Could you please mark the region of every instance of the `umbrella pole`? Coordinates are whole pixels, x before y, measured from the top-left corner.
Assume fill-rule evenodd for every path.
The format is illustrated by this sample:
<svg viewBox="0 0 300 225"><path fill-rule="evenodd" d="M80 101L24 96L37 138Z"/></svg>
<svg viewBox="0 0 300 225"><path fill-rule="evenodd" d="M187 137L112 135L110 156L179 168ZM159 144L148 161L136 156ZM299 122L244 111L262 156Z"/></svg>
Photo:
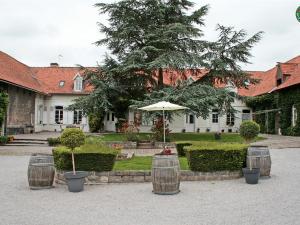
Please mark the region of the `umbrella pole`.
<svg viewBox="0 0 300 225"><path fill-rule="evenodd" d="M163 132L164 137L163 135L164 141L164 146L165 144L165 121L164 108L163 109L163 128L164 134Z"/></svg>

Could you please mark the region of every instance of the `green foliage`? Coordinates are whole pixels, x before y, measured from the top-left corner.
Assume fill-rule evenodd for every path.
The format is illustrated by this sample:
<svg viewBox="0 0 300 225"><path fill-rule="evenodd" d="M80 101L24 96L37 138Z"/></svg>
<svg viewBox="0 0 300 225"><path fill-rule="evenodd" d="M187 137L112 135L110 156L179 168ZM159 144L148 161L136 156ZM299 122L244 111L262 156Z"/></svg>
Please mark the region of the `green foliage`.
<svg viewBox="0 0 300 225"><path fill-rule="evenodd" d="M90 132L94 133L95 132L100 132L103 128L103 116L98 114L92 113L90 115L89 113L88 120L89 124Z"/></svg>
<svg viewBox="0 0 300 225"><path fill-rule="evenodd" d="M214 137L214 133L210 133L206 132L208 133L170 133L170 141L175 142L199 141L203 141L216 142L216 141ZM219 142L233 142L244 143L244 140L239 134L235 133L222 133L222 138ZM115 133L109 133L107 134L102 134L104 135L100 137L96 137L104 141L126 141L126 136L125 134ZM139 133L139 138L142 140L149 140L149 134L151 137L151 134L147 133ZM254 140L263 140L263 138L262 137L258 137Z"/></svg>
<svg viewBox="0 0 300 225"><path fill-rule="evenodd" d="M200 144L189 146L183 147L186 151L187 158L189 166L192 171L198 171L207 172L227 170L233 171L236 170L241 170L241 169L245 163L247 149L247 145L243 144L223 143L221 144L219 143L203 142Z"/></svg>
<svg viewBox="0 0 300 225"><path fill-rule="evenodd" d="M64 130L60 138L62 144L68 148L72 149L70 150L72 151L77 147L78 147L84 144L85 140L85 136L82 130L77 128L68 128Z"/></svg>
<svg viewBox="0 0 300 225"><path fill-rule="evenodd" d="M138 157L140 156L135 156L131 159L127 160L116 161L115 165L113 170L117 171L130 170L151 170L152 164L152 157L150 156ZM179 157L180 166L181 170L189 170L189 169L186 157Z"/></svg>
<svg viewBox="0 0 300 225"><path fill-rule="evenodd" d="M243 121L240 127L240 135L247 141L253 140L259 134L260 128L258 124L256 122L252 121Z"/></svg>
<svg viewBox="0 0 300 225"><path fill-rule="evenodd" d="M300 136L300 90L299 86L293 88L285 89L279 92L278 95L278 106L281 110L280 117L280 122L282 134L285 135ZM297 110L297 119L296 124L293 128L292 123L292 107L295 106Z"/></svg>
<svg viewBox="0 0 300 225"><path fill-rule="evenodd" d="M2 125L4 120L8 105L9 101L8 98L8 94L0 90L0 129Z"/></svg>
<svg viewBox="0 0 300 225"><path fill-rule="evenodd" d="M155 141L164 141L164 132L165 134L165 141L168 142L170 141L170 136L169 138L170 132L170 130L168 128L168 124L165 124L165 130L164 127L163 119L162 117L158 117L155 123L151 129L151 130L153 133L153 135L152 136Z"/></svg>
<svg viewBox="0 0 300 225"><path fill-rule="evenodd" d="M94 144L86 144L76 149L74 153L76 160L76 170L89 171L112 171L116 158L118 152L114 149L108 147L104 145ZM65 147L61 146L54 149L53 152L55 167L60 170L72 170L72 164L71 153L69 149Z"/></svg>
<svg viewBox="0 0 300 225"><path fill-rule="evenodd" d="M126 138L127 141L131 141L136 142L140 140L138 132L139 132L139 130L134 124L130 124L126 123L128 124L123 126L124 130L124 131Z"/></svg>
<svg viewBox="0 0 300 225"><path fill-rule="evenodd" d="M260 40L261 36L260 32L248 38L245 30L235 31L233 27L216 26L220 37L215 41L207 41L202 39L203 35L204 17L208 11L207 5L194 9L195 4L189 0L179 1L169 0L165 1L159 0L123 0L113 3L100 3L96 4L101 14L105 14L109 16L108 24L99 24L101 33L105 34L104 38L98 41L97 45L106 45L114 57L107 56L104 64L97 70L91 71L87 70L86 81L95 87L90 95L79 98L70 108L79 108L87 112L106 112L110 110L116 113L116 118L125 118L125 114L132 103L131 100L135 100L134 104L142 103L150 85L152 90L161 90L160 97L155 96L157 92L152 92L151 96L147 101L152 103L159 99L170 100L175 103L190 107L199 116L207 117L208 113L212 106L220 108L225 106L222 110L229 109L232 101L229 91L214 88L213 84L217 82L227 84L229 80L239 87L245 85L245 81L255 82L250 76L241 69L241 64L249 63L250 51L254 44ZM190 73L202 75L198 68L206 68L207 74L204 79L191 85L189 81L173 85L167 89L164 89L165 85L164 79L172 79L174 70L184 80L188 79Z"/></svg>
<svg viewBox="0 0 300 225"><path fill-rule="evenodd" d="M60 137L56 137L58 138L47 138L48 144L50 146L56 146L61 144L61 142Z"/></svg>
<svg viewBox="0 0 300 225"><path fill-rule="evenodd" d="M5 145L8 141L8 137L6 136L0 136L0 145Z"/></svg>
<svg viewBox="0 0 300 225"><path fill-rule="evenodd" d="M246 105L251 108L254 112L272 109L277 109L278 107L277 103L278 99L277 94L271 93L273 94L266 94L258 96L252 97L247 97L246 100ZM275 134L276 133L275 126L275 120L276 114L279 112L275 111L272 111L274 112L268 112L268 116L266 116L266 113L256 114L258 115L253 115L253 118L255 122L259 124L260 128L260 132L263 133Z"/></svg>
<svg viewBox="0 0 300 225"><path fill-rule="evenodd" d="M186 153L184 149L185 146L190 146L193 144L190 142L185 142L187 143L181 142L177 143L176 142L176 147L178 155L179 156L186 156Z"/></svg>

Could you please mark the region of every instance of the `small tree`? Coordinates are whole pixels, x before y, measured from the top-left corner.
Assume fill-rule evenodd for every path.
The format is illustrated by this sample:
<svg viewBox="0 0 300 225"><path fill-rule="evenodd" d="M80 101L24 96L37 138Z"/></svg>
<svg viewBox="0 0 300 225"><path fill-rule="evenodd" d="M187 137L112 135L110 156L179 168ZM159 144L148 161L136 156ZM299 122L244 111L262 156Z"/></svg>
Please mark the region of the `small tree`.
<svg viewBox="0 0 300 225"><path fill-rule="evenodd" d="M240 127L240 135L247 141L245 142L249 142L254 139L258 135L260 131L260 127L256 122L252 121L243 121Z"/></svg>
<svg viewBox="0 0 300 225"><path fill-rule="evenodd" d="M81 130L77 128L68 128L66 129L65 129L61 136L61 143L65 146L71 150L72 158L73 172L74 176L76 173L75 168L74 153L74 149L77 147L79 147L84 144L85 140L85 136L82 130Z"/></svg>

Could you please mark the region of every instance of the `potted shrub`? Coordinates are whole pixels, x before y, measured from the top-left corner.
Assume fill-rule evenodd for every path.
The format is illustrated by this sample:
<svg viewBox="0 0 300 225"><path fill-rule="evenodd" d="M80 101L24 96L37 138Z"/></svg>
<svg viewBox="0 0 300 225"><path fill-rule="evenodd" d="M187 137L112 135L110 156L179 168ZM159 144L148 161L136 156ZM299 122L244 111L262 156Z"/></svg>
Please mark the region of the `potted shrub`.
<svg viewBox="0 0 300 225"><path fill-rule="evenodd" d="M259 125L256 122L252 121L245 121L241 124L240 129L240 135L244 138L247 143L251 142L259 133L260 129ZM247 184L257 184L260 174L260 169L258 168L252 168L251 158L250 161L249 159L250 163L249 168L243 168L243 173ZM252 156L248 156L246 157L250 157Z"/></svg>
<svg viewBox="0 0 300 225"><path fill-rule="evenodd" d="M65 172L64 176L67 182L69 192L79 192L83 190L84 186L84 180L87 175L87 172L81 171L76 171L75 168L74 151L76 147L79 147L84 144L85 140L85 136L82 130L81 130L77 128L66 128L62 134L60 139L62 144L67 147L71 151L73 172Z"/></svg>
<svg viewBox="0 0 300 225"><path fill-rule="evenodd" d="M244 138L247 143L248 143L254 139L258 135L260 131L260 127L256 122L252 121L243 121L240 127L240 136Z"/></svg>
<svg viewBox="0 0 300 225"><path fill-rule="evenodd" d="M244 176L247 184L257 184L260 176L260 168L252 168L251 161L250 159L250 164L249 168L244 168L242 169L243 171ZM252 156L247 156L250 157Z"/></svg>

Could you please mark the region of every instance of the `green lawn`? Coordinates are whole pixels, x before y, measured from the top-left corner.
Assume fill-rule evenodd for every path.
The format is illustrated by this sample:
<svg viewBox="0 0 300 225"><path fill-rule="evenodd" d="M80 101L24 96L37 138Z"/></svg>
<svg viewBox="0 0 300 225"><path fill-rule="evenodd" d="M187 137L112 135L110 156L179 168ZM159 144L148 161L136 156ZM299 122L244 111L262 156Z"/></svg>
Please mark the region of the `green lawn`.
<svg viewBox="0 0 300 225"><path fill-rule="evenodd" d="M116 161L113 170L151 170L152 161L152 157L150 156L140 157L136 156L129 160ZM179 157L180 164L181 170L189 170L187 159L184 157Z"/></svg>
<svg viewBox="0 0 300 225"><path fill-rule="evenodd" d="M214 133L171 133L170 136L170 141L172 142L187 141L212 141L212 142L216 141L214 138ZM234 142L243 143L244 141L240 136L239 134L235 133L222 133L222 137L220 141L223 142ZM118 133L112 133L108 134L104 134L101 139L104 141L126 141L126 137L124 134ZM141 140L145 139L149 139L149 133L140 133L139 136ZM261 140L264 138L259 137L255 140Z"/></svg>

